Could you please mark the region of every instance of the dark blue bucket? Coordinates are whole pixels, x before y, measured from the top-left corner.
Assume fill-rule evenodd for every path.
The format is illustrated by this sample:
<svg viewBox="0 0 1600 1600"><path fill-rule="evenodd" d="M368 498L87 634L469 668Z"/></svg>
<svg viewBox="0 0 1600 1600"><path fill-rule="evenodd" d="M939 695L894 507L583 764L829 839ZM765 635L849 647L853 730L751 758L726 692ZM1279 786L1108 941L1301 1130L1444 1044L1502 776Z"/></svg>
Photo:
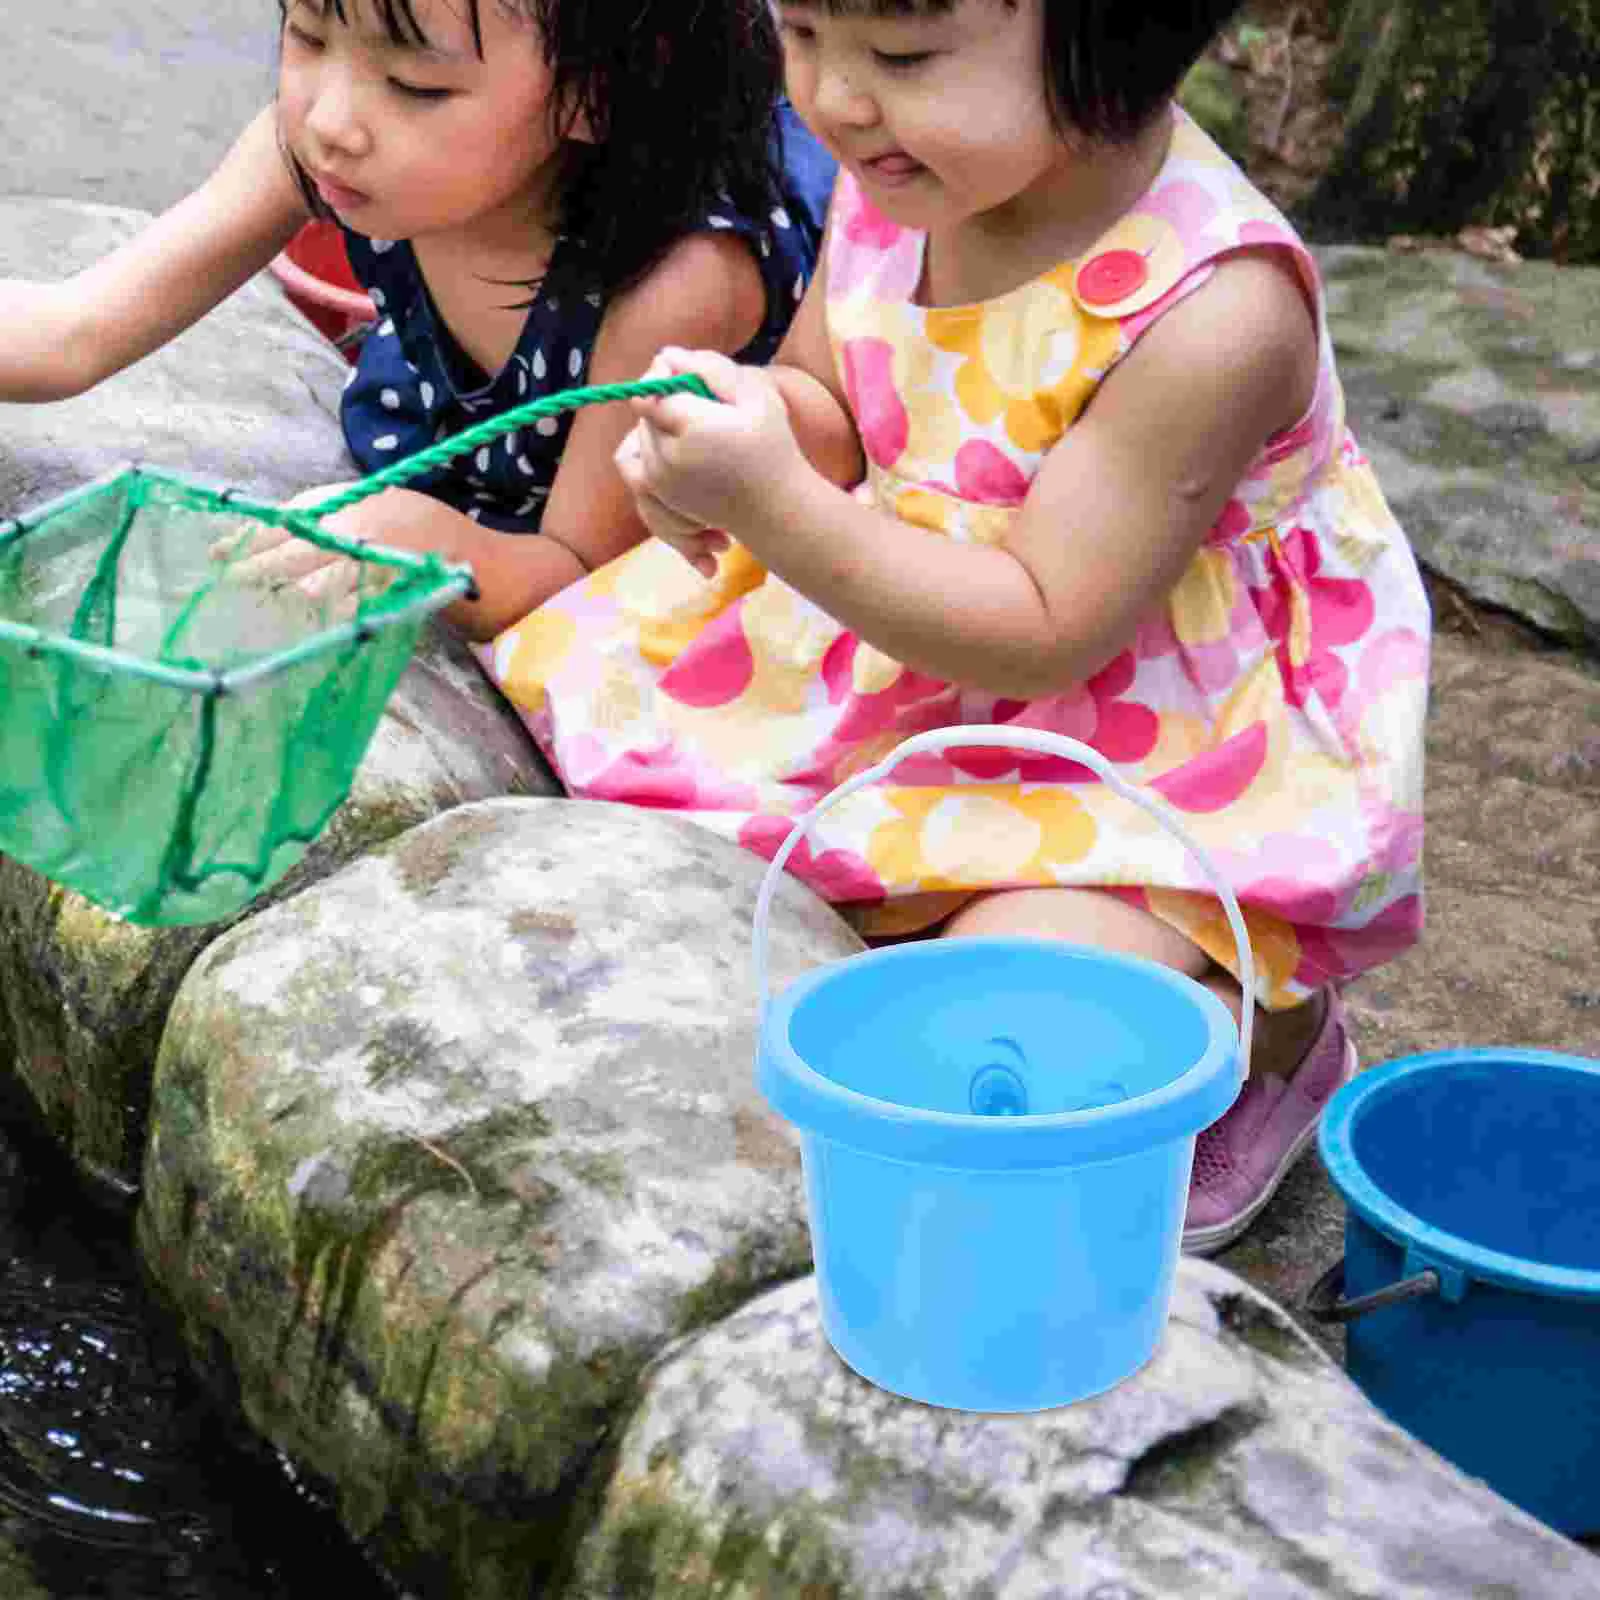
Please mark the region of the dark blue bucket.
<svg viewBox="0 0 1600 1600"><path fill-rule="evenodd" d="M1318 1131L1322 1160L1348 1205L1344 1260L1311 1292L1311 1315L1348 1324L1346 1368L1356 1383L1397 1424L1531 1514L1569 1535L1600 1532L1600 1061L1537 1051L1467 1048L1397 1060L1365 1073L1337 1092Z"/></svg>

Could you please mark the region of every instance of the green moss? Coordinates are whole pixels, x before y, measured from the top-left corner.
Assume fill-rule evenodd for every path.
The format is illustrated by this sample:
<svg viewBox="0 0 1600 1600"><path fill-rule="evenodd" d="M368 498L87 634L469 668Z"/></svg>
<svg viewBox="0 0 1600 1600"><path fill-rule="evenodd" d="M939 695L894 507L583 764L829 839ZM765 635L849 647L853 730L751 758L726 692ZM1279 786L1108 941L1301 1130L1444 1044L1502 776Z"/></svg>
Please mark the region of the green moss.
<svg viewBox="0 0 1600 1600"><path fill-rule="evenodd" d="M622 1594L634 1600L693 1595L698 1600L851 1600L859 1594L823 1525L807 1523L799 1506L789 1506L775 1540L748 1515L735 1512L714 1526L676 1503L659 1473L646 1482L629 1485L614 1493L611 1508L589 1547L573 1594L580 1597ZM934 1592L922 1591L928 1600L938 1600Z"/></svg>
<svg viewBox="0 0 1600 1600"><path fill-rule="evenodd" d="M587 1187L610 1198L625 1199L632 1191L628 1164L621 1156L603 1152L583 1152L572 1150L564 1153L562 1160L563 1167Z"/></svg>
<svg viewBox="0 0 1600 1600"><path fill-rule="evenodd" d="M1257 1409L1244 1405L1230 1405L1214 1418L1161 1439L1130 1465L1120 1494L1155 1503L1193 1502L1203 1497L1236 1444L1260 1426L1264 1418Z"/></svg>
<svg viewBox="0 0 1600 1600"><path fill-rule="evenodd" d="M422 1023L405 1016L386 1017L363 1042L362 1055L368 1084L373 1088L392 1078L408 1078L436 1064L441 1056L438 1037Z"/></svg>
<svg viewBox="0 0 1600 1600"><path fill-rule="evenodd" d="M0 1543L0 1595L4 1595L6 1600L50 1600L48 1593L36 1583L32 1567L25 1556Z"/></svg>
<svg viewBox="0 0 1600 1600"><path fill-rule="evenodd" d="M1187 74L1180 89L1180 102L1208 134L1236 160L1243 161L1248 153L1248 118L1237 75L1232 69L1210 56L1201 58Z"/></svg>
<svg viewBox="0 0 1600 1600"><path fill-rule="evenodd" d="M357 1312L374 1279L375 1264L396 1236L407 1209L431 1195L456 1197L469 1193L477 1206L488 1208L509 1204L519 1209L521 1231L533 1233L557 1196L547 1184L532 1192L526 1183L513 1186L504 1175L506 1152L549 1133L549 1122L536 1106L521 1106L481 1118L433 1139L383 1135L363 1141L336 1180L337 1199L319 1200L314 1183L303 1189L292 1218L293 1248L291 1275L297 1291L293 1315L284 1330L280 1356L313 1309L318 1313L312 1360L318 1379L312 1403L324 1418L338 1397L341 1355L352 1342ZM428 1355L417 1372L412 1401L419 1406L432 1381L433 1354ZM375 1305L372 1312L376 1330L382 1312Z"/></svg>
<svg viewBox="0 0 1600 1600"><path fill-rule="evenodd" d="M796 1220L781 1238L769 1239L749 1235L718 1260L709 1278L681 1299L677 1320L677 1333L684 1334L712 1326L732 1314L764 1290L808 1272L812 1267L810 1236L803 1222Z"/></svg>
<svg viewBox="0 0 1600 1600"><path fill-rule="evenodd" d="M1217 1298L1215 1306L1221 1323L1226 1330L1251 1348L1274 1359L1298 1368L1317 1367L1321 1365L1299 1336L1248 1295L1232 1294Z"/></svg>
<svg viewBox="0 0 1600 1600"><path fill-rule="evenodd" d="M494 835L498 824L493 813L478 812L465 815L459 811L450 814L447 820L426 831L408 835L385 850L407 893L417 899L425 898L451 877L463 858Z"/></svg>

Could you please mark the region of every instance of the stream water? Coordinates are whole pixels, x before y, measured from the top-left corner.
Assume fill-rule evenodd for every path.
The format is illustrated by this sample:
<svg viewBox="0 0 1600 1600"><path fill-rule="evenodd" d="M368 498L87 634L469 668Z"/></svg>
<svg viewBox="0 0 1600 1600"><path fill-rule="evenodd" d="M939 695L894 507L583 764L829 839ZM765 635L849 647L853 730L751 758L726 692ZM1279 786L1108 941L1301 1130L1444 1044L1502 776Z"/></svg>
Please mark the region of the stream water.
<svg viewBox="0 0 1600 1600"><path fill-rule="evenodd" d="M0 1596L14 1600L18 1567L51 1600L294 1600L331 1589L343 1600L392 1600L392 1592L356 1552L330 1514L301 1494L278 1459L247 1439L239 1420L225 1415L196 1380L170 1320L142 1278L128 1222L89 1202L52 1148L0 1109Z"/></svg>

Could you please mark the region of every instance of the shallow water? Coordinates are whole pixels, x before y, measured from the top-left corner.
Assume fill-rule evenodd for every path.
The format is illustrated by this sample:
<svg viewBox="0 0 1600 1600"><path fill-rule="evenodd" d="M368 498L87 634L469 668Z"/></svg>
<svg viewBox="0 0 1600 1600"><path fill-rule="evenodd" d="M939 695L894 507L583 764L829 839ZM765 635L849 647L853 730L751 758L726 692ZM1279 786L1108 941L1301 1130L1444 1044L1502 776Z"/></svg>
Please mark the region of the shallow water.
<svg viewBox="0 0 1600 1600"><path fill-rule="evenodd" d="M354 1551L331 1516L300 1494L275 1458L253 1446L198 1386L170 1323L142 1281L126 1222L88 1204L53 1153L0 1119L0 1531L0 1591L7 1592L5 1546L22 1554L38 1588L56 1600L298 1600L331 1587L345 1600L390 1600L391 1591Z"/></svg>

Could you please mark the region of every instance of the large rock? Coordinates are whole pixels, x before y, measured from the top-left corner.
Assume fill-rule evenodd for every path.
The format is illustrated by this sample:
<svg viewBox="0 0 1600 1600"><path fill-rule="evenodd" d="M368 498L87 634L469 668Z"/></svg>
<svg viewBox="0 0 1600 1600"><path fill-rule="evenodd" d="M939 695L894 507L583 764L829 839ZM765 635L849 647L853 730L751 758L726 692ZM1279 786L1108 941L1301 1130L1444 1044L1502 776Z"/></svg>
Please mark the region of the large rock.
<svg viewBox="0 0 1600 1600"><path fill-rule="evenodd" d="M1464 1476L1383 1419L1277 1309L1216 1265L1186 1259L1180 1266L1169 1329L1153 1361L1123 1385L1093 1400L1028 1417L946 1412L898 1400L861 1380L833 1355L820 1332L813 1279L777 1288L709 1331L680 1342L647 1375L562 1600L670 1600L689 1595L758 1596L765 1600L1194 1600L1574 1600L1600 1597L1600 1563Z"/></svg>
<svg viewBox="0 0 1600 1600"><path fill-rule="evenodd" d="M11 6L7 16L7 44L27 70L16 72L0 102L0 147L8 153L0 186L149 209L165 208L204 179L254 112L271 99L276 86L277 10L255 0L53 0L49 5Z"/></svg>
<svg viewBox="0 0 1600 1600"><path fill-rule="evenodd" d="M1480 601L1510 610L1571 644L1600 647L1600 268L1565 268L1539 262L1500 268L1460 252L1399 253L1355 247L1329 247L1318 252L1329 290L1329 314L1354 427L1422 560Z"/></svg>
<svg viewBox="0 0 1600 1600"><path fill-rule="evenodd" d="M672 1337L715 1320L773 1282L807 1271L811 1260L795 1146L753 1087L757 1013L750 978L751 913L764 862L683 820L596 803L502 800L458 808L231 931L204 951L179 990L161 1046L138 1238L147 1261L175 1304L194 1349L228 1373L252 1425L331 1491L345 1524L416 1594L486 1600L530 1593L556 1561L573 1490L633 1393L634 1376ZM791 879L776 898L772 964L779 979L861 948L843 920Z"/></svg>
<svg viewBox="0 0 1600 1600"><path fill-rule="evenodd" d="M264 276L242 289L169 345L81 397L44 406L0 405L0 516L8 516L90 481L131 458L216 485L234 486L271 501L281 501L303 488L355 476L338 423L339 395L350 368L328 342L288 304L272 280ZM114 206L0 197L0 276L58 280L108 253L149 221L147 214Z"/></svg>

